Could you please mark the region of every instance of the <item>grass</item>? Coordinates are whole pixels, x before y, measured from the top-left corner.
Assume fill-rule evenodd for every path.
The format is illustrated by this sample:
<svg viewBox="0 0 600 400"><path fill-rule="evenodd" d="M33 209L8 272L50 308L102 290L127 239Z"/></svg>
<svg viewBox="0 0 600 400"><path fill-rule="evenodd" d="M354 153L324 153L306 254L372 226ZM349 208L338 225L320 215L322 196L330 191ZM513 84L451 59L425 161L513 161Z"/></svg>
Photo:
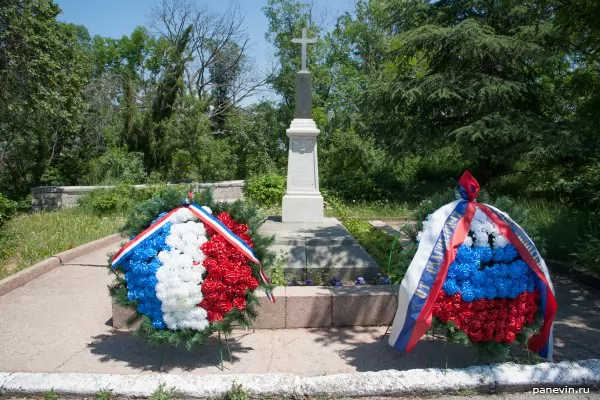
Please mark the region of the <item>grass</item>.
<svg viewBox="0 0 600 400"><path fill-rule="evenodd" d="M175 388L167 388L165 383L161 383L153 393L150 397L150 400L171 400L175 397L176 393L176 392Z"/></svg>
<svg viewBox="0 0 600 400"><path fill-rule="evenodd" d="M58 211L21 214L13 218L0 228L0 279L24 269L55 254L117 232L122 222L122 216L95 216L76 208L67 208Z"/></svg>
<svg viewBox="0 0 600 400"><path fill-rule="evenodd" d="M103 389L96 393L94 400L111 400L112 396L112 390L107 389Z"/></svg>
<svg viewBox="0 0 600 400"><path fill-rule="evenodd" d="M359 218L363 219L372 218L406 218L411 215L412 209L405 203L393 203L379 201L371 203L361 202L349 202L345 204L346 210L349 218ZM259 206L265 216L280 216L282 211L281 204L267 206ZM339 218L340 216L335 207L325 204L325 216Z"/></svg>
<svg viewBox="0 0 600 400"><path fill-rule="evenodd" d="M526 200L522 204L527 213L526 221L516 221L526 226L534 227L539 233L543 255L547 258L560 261L571 262L575 260L574 252L579 241L585 239L585 235L598 231L595 221L595 217L592 212L576 210L566 204L541 200Z"/></svg>
<svg viewBox="0 0 600 400"><path fill-rule="evenodd" d="M352 218L405 218L410 217L412 210L407 203L393 203L385 201L376 201L374 202L350 202L346 203L347 217ZM337 217L335 210L326 210L327 216L332 216Z"/></svg>
<svg viewBox="0 0 600 400"><path fill-rule="evenodd" d="M249 391L245 389L244 389L242 385L235 382L233 382L231 388L220 398L223 400L247 400L249 397Z"/></svg>
<svg viewBox="0 0 600 400"><path fill-rule="evenodd" d="M43 395L44 400L56 400L58 399L58 395L54 389L51 390L46 392Z"/></svg>

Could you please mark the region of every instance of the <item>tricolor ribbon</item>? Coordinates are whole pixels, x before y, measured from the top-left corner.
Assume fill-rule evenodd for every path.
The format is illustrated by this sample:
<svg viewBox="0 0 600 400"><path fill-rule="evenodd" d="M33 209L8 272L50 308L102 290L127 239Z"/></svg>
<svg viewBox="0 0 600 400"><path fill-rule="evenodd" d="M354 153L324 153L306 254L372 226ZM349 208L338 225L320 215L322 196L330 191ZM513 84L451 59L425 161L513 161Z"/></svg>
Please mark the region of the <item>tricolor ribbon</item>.
<svg viewBox="0 0 600 400"><path fill-rule="evenodd" d="M261 279L266 285L270 284L269 280L264 271L262 265L252 249L248 245L244 240L234 233L218 219L201 207L194 203L177 208L162 217L148 228L139 234L119 250L112 259L112 268L117 267L128 255L132 253L137 246L166 224L179 209L186 207L207 226L209 226L219 233L234 247L250 260L259 266ZM267 290L265 290L266 295L269 300L274 303L276 298Z"/></svg>
<svg viewBox="0 0 600 400"><path fill-rule="evenodd" d="M178 207L162 217L149 227L131 240L125 245L113 256L112 263L112 267L114 268L120 265L121 262L130 254L132 254L133 250L141 243L169 222L172 217L177 211L184 207Z"/></svg>
<svg viewBox="0 0 600 400"><path fill-rule="evenodd" d="M432 308L445 281L449 266L453 263L456 257L457 249L467 236L476 208L481 209L516 248L522 258L538 277L537 286L541 294L541 307L544 318L543 326L538 334L530 338L528 348L538 353L541 357L551 360L553 347L552 327L557 308L554 292L547 267L532 241L519 226L510 217L491 206L475 202L480 186L468 171L463 174L459 182L459 192L462 198L440 208L432 214L426 230L422 234L418 249L406 273L399 290L399 303L390 334L389 344L403 352L409 352L432 324Z"/></svg>
<svg viewBox="0 0 600 400"><path fill-rule="evenodd" d="M209 226L218 232L234 247L243 254L251 261L258 264L260 272L259 273L263 282L268 285L270 282L263 269L262 265L251 247L242 239L234 233L218 219L201 207L194 203L193 203L188 206L190 211L200 219L204 224ZM267 298L274 303L275 299L272 294L266 290Z"/></svg>

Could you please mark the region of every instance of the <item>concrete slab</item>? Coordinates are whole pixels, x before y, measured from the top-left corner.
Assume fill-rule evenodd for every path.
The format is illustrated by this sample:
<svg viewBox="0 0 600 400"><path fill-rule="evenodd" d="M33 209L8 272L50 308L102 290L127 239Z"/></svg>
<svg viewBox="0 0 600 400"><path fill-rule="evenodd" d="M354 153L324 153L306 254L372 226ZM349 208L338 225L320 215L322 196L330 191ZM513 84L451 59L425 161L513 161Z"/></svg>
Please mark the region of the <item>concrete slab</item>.
<svg viewBox="0 0 600 400"><path fill-rule="evenodd" d="M308 277L310 279L321 281L324 277L328 280L332 277L336 277L342 280L347 280L354 281L357 277L361 276L367 279L373 278L380 270L377 264L361 245L352 245L348 246L340 245L331 245L329 246L307 246L307 255Z"/></svg>
<svg viewBox="0 0 600 400"><path fill-rule="evenodd" d="M79 257L63 263L63 265L76 265L99 266L107 266L108 262L109 256L117 252L127 241L124 239L121 241L117 242L110 245L88 253Z"/></svg>
<svg viewBox="0 0 600 400"><path fill-rule="evenodd" d="M385 222L376 220L377 221L369 221L369 224L375 228L379 229L391 235L398 235L400 232L392 227L386 223Z"/></svg>
<svg viewBox="0 0 600 400"><path fill-rule="evenodd" d="M107 288L112 279L104 269L75 266L62 266L1 297L0 302L0 314L3 322L0 326L0 370L4 372L51 372L111 374L136 374L149 375L157 373L162 350L150 347L145 340L134 336L132 332L119 332L112 328L110 299ZM383 327L335 327L316 329L265 329L253 331L235 331L229 340L233 363L226 363L224 372L219 369L219 349L217 339L211 336L203 349L189 352L184 348L165 348L161 373L184 374L290 373L300 376L315 376L357 372L400 371L418 368L459 368L476 364L473 350L457 344L447 343L440 337L424 336L410 353L402 354L392 348L382 336L387 328ZM554 333L556 346L554 358L555 362L600 358L600 343L597 336L600 331L600 291L586 287L568 278L555 276L554 280L559 306ZM591 371L597 374L600 368L596 365ZM524 361L528 357L517 354ZM577 363L585 368L589 365Z"/></svg>
<svg viewBox="0 0 600 400"><path fill-rule="evenodd" d="M285 257L286 261L284 269L284 274L287 280L295 280L299 282L304 282L307 278L307 260L306 247L304 244L291 246L287 245L275 244L270 247L270 250L274 252L279 257Z"/></svg>
<svg viewBox="0 0 600 400"><path fill-rule="evenodd" d="M393 291L398 292L399 286L377 285L379 286L331 287L332 299L332 326L368 326L391 325L397 308L397 302L395 297Z"/></svg>
<svg viewBox="0 0 600 400"><path fill-rule="evenodd" d="M254 328L261 329L283 329L286 325L286 287L276 287L273 291L273 295L275 298L275 303L271 302L263 291L257 291L256 293L259 303L256 309L258 316L253 323Z"/></svg>
<svg viewBox="0 0 600 400"><path fill-rule="evenodd" d="M332 308L331 288L323 287L312 287L287 287L285 300L286 302L286 328L328 327L332 325L332 318L331 314Z"/></svg>
<svg viewBox="0 0 600 400"><path fill-rule="evenodd" d="M18 288L56 268L60 265L60 259L57 257L50 257L44 260L14 274L4 279L0 280L0 297Z"/></svg>
<svg viewBox="0 0 600 400"><path fill-rule="evenodd" d="M121 306L113 301L112 304L112 325L114 329L121 330L136 330L139 326L142 320L134 322L130 326L129 322L134 316L137 313L132 308Z"/></svg>
<svg viewBox="0 0 600 400"><path fill-rule="evenodd" d="M111 283L112 279L105 269L76 266L61 266L14 290L0 298L0 314L4 322L0 326L0 371L51 371L59 367L69 358L86 348L91 337L110 328L111 308L107 286Z"/></svg>

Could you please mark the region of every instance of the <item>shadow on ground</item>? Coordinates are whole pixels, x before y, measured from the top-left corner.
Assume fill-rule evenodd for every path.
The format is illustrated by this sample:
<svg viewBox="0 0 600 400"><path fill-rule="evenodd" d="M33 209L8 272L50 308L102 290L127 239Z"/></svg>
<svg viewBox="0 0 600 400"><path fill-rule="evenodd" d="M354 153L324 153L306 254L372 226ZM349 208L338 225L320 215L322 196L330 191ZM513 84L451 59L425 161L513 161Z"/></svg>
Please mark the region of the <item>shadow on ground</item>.
<svg viewBox="0 0 600 400"><path fill-rule="evenodd" d="M128 367L144 371L163 372L168 372L176 368L188 371L204 367L221 367L221 351L225 369L227 369L227 363L234 362L240 361L236 354L249 352L255 349L242 346L235 337L231 338L226 342L223 340L220 347L218 337L210 337L203 348L189 351L184 346L174 347L166 346L157 348L150 346L144 338L139 338L131 332L122 332L114 331L110 334L102 334L93 338L93 342L88 345L92 354L98 355L101 362L109 362L114 361L126 363ZM228 352L231 351L231 359Z"/></svg>
<svg viewBox="0 0 600 400"><path fill-rule="evenodd" d="M410 353L401 353L388 344L389 335L381 336L382 331L377 328L365 328L371 331L376 340L368 342L355 342L357 328L346 327L348 328L333 328L323 332L323 337L316 340L324 344L343 343L348 346L339 352L339 357L360 372L391 370L402 370L432 368L458 368L476 364L475 353L470 349L457 344L447 343L439 337L428 335L422 339Z"/></svg>
<svg viewBox="0 0 600 400"><path fill-rule="evenodd" d="M387 335L381 340L381 328L340 327L328 329L315 329L311 331L319 336L314 341L323 345L330 346L340 342L347 346L338 354L349 365L355 367L357 371L404 370L416 368L458 368L479 364L474 349L459 344L447 343L442 337L429 334L424 336L410 353L401 353L389 345ZM553 361L558 362L600 358L600 291L572 280L567 277L556 275L553 280L559 307L554 323L554 350ZM514 344L510 349L509 361L524 364L531 364L542 361L532 354ZM357 335L358 329L363 329L380 340L364 340L364 335ZM370 312L365 308L358 312Z"/></svg>

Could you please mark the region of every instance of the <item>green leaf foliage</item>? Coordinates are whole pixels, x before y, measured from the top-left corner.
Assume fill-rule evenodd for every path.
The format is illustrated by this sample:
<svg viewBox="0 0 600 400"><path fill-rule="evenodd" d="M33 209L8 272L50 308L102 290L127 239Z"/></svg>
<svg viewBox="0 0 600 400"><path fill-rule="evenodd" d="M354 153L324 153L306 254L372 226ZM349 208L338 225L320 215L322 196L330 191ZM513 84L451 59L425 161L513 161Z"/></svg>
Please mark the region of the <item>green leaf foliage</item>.
<svg viewBox="0 0 600 400"><path fill-rule="evenodd" d="M257 204L264 206L268 206L276 204L280 204L285 193L286 185L284 177L274 174L267 174L263 175L258 175L247 180L243 189L245 196Z"/></svg>

